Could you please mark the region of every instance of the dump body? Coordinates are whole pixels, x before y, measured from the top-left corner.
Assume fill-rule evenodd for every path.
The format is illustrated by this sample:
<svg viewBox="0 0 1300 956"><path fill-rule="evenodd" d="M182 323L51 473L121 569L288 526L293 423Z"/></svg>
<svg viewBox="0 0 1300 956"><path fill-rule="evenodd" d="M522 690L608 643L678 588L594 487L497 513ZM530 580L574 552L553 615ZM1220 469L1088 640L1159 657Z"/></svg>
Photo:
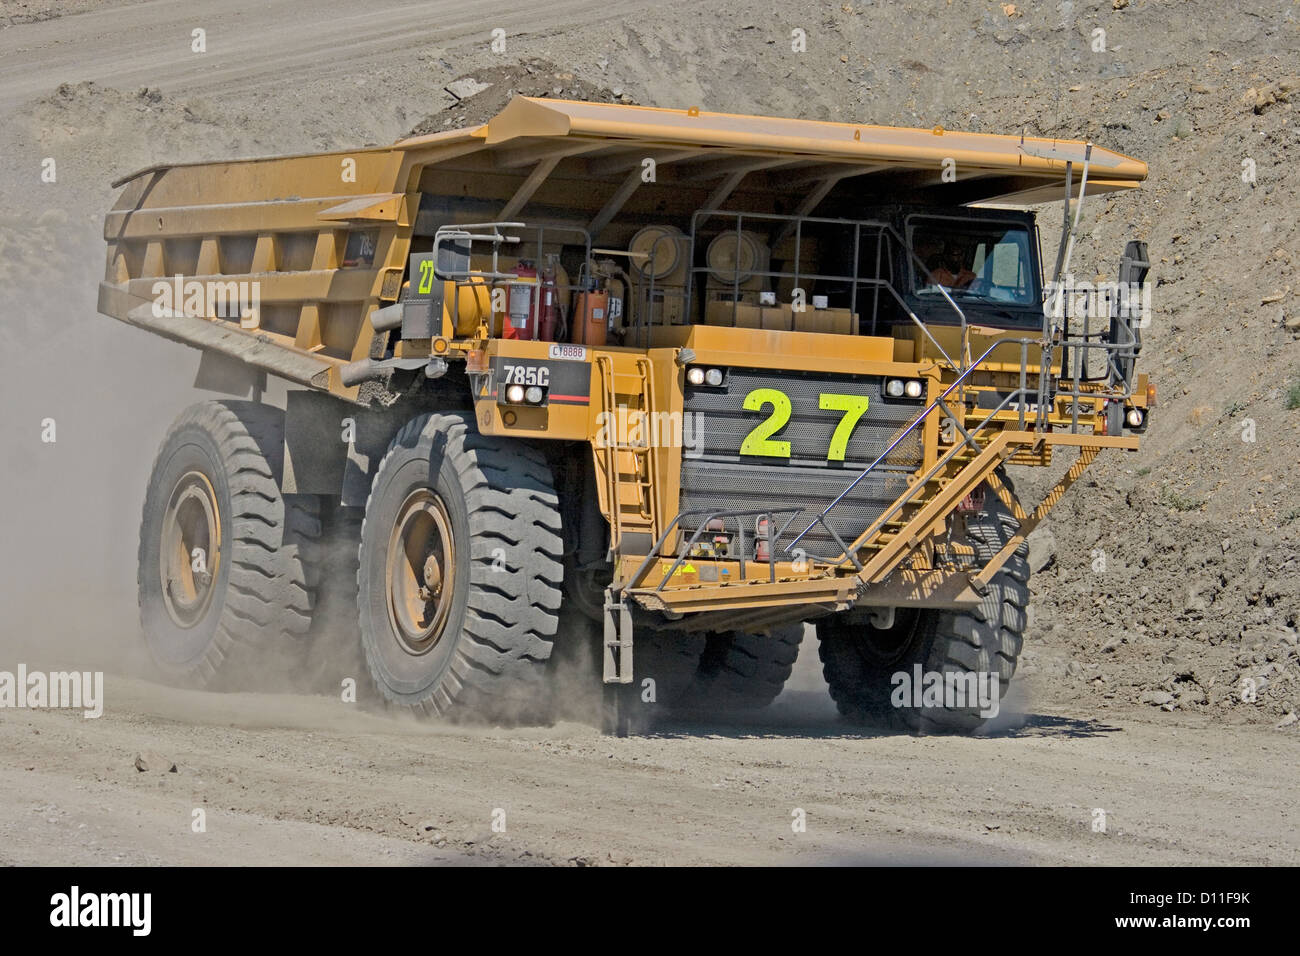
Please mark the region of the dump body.
<svg viewBox="0 0 1300 956"><path fill-rule="evenodd" d="M109 251L99 310L127 322L282 377L352 407L379 432L369 468L406 410L443 406L471 409L479 432L541 442L574 466L566 528L574 561L606 600L708 628L725 622L758 626L861 606L966 606L1102 448L1136 449L1141 429L1125 425L1134 409L1145 427L1148 383L1131 369L1138 342L1129 320L1077 333L1043 306L1044 267L1034 237L1032 216L993 209L1134 188L1146 175L1145 164L1087 143L518 98L486 125L402 141L391 147L223 163L155 167L130 176L104 227ZM349 497L369 466L359 457L294 435L295 401L291 397L286 470L294 491ZM974 566L952 533L954 517L988 494L1002 498L1021 521L1019 536L990 561ZM977 299L937 280L914 243L936 216L1000 291ZM1079 450L1079 458L1040 506L1024 509L1000 478L1004 464L1047 465L1059 448ZM540 337L551 295L564 330ZM1104 375L1083 375L1089 350L1101 353Z"/></svg>

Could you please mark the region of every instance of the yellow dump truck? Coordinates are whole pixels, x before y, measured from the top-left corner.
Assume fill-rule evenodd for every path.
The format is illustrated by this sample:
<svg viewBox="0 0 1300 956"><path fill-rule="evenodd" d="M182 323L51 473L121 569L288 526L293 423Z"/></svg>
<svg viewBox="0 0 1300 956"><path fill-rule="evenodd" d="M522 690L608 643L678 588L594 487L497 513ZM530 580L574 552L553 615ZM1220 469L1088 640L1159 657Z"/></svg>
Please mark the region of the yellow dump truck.
<svg viewBox="0 0 1300 956"><path fill-rule="evenodd" d="M100 312L202 350L198 384L242 397L189 407L164 439L146 496L138 558L143 632L156 663L174 679L212 685L281 644L310 641L323 603L344 603L375 687L392 705L450 717L526 720L546 698L552 658L589 641L617 728L654 707L743 708L769 704L788 677L807 623L815 625L829 690L844 715L925 730L973 730L1008 684L1021 649L1029 591L1025 538L1103 449L1136 449L1156 393L1137 369L1146 247L1128 243L1112 295L1090 289L1082 316L1068 286L1073 230L1085 197L1137 187L1146 164L1088 143L517 97L488 123L354 151L148 168L128 177L106 221L107 261ZM1018 500L1008 469L1055 466L1060 479L1039 503ZM1050 283L1032 206L1065 201ZM348 580L325 578L322 534L342 528ZM260 401L268 373L291 383L284 410Z"/></svg>

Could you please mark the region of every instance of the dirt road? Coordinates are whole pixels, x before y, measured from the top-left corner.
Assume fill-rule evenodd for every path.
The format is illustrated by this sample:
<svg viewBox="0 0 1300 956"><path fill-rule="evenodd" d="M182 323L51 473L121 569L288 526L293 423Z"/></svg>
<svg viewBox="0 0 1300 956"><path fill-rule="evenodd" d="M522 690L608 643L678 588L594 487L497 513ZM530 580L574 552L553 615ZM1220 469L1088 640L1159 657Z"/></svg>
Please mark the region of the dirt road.
<svg viewBox="0 0 1300 956"><path fill-rule="evenodd" d="M653 736L612 739L578 723L522 730L459 730L368 714L327 698L189 693L110 676L104 716L93 721L67 712L7 711L0 722L0 862L24 864L433 864L449 862L592 864L1026 863L1031 864L1299 864L1300 766L1295 739L1252 728L1226 729L1190 719L1153 723L1131 718L1102 719L1023 706L1023 695L1013 696L989 736L970 739L855 733L837 721L817 690L788 692L764 719L737 724L707 721L666 725ZM134 756L157 750L178 764L177 773L138 772ZM206 833L192 832L194 809L205 809ZM1096 808L1106 812L1106 832L1092 831ZM806 832L794 833L795 810L806 812ZM492 831L496 811L504 811L504 832Z"/></svg>

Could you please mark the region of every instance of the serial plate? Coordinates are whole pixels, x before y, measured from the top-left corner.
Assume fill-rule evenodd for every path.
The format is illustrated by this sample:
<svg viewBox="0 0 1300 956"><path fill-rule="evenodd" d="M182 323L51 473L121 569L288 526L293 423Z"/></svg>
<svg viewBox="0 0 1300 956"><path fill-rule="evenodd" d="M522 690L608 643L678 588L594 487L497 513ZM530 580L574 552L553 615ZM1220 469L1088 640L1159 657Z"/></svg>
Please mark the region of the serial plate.
<svg viewBox="0 0 1300 956"><path fill-rule="evenodd" d="M586 346L556 343L551 345L548 352L548 358L555 360L578 361L587 361L588 355Z"/></svg>

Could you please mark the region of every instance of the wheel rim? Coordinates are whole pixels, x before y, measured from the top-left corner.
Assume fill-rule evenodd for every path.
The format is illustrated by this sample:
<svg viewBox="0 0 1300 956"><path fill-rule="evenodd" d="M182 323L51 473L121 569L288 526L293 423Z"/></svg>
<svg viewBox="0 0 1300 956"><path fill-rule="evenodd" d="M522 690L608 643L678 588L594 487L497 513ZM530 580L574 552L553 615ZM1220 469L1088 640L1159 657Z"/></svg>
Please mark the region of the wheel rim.
<svg viewBox="0 0 1300 956"><path fill-rule="evenodd" d="M921 615L900 609L900 615L906 615L891 628L882 630L869 626L864 627L861 639L861 645L868 659L877 664L886 666L896 664L907 656L915 640Z"/></svg>
<svg viewBox="0 0 1300 956"><path fill-rule="evenodd" d="M411 654L424 654L436 645L443 635L454 597L455 548L448 513L440 497L428 489L419 489L408 496L398 513L389 542L386 575L387 604L390 622L402 646Z"/></svg>
<svg viewBox="0 0 1300 956"><path fill-rule="evenodd" d="M164 513L160 545L160 583L167 613L178 627L191 628L204 618L212 602L221 561L221 533L220 514L215 490L206 475L192 470L181 476L173 490Z"/></svg>

